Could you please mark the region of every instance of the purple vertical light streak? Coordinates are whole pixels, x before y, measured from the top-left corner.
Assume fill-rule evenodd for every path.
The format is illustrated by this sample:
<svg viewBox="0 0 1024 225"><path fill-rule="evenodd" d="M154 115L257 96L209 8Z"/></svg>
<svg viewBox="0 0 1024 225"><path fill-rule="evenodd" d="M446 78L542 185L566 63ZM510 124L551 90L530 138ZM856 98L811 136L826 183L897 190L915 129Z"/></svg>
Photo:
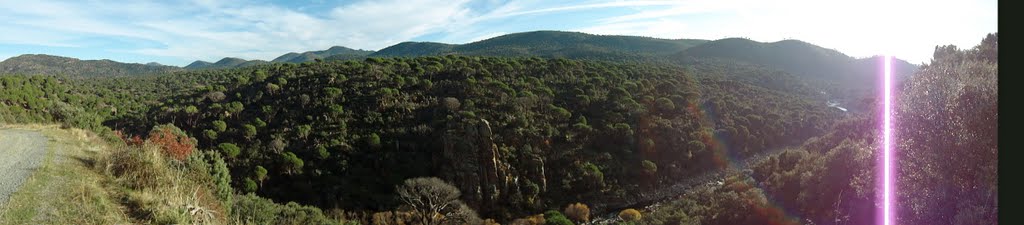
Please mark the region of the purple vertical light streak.
<svg viewBox="0 0 1024 225"><path fill-rule="evenodd" d="M883 158L883 192L883 225L892 225L892 213L891 204L892 200L891 163L891 95L891 56L887 55L884 58L884 102L883 149L884 153Z"/></svg>

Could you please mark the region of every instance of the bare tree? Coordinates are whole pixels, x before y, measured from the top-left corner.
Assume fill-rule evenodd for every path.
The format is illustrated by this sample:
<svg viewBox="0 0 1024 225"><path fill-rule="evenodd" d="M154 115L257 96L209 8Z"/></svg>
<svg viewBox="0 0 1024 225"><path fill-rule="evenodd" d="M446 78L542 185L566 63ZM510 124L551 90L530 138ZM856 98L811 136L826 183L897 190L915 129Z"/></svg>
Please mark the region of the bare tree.
<svg viewBox="0 0 1024 225"><path fill-rule="evenodd" d="M451 224L479 224L479 219L474 211L459 200L461 192L455 187L438 178L432 177L427 178L416 178L408 179L401 185L397 187L398 198L415 212L415 217L424 225Z"/></svg>

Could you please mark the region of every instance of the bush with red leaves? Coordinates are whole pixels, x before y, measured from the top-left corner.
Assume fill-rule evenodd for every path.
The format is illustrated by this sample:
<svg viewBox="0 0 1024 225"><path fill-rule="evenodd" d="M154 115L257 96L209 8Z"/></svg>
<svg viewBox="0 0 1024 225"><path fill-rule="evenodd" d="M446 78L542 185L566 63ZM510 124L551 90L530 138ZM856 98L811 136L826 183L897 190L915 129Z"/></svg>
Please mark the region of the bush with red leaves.
<svg viewBox="0 0 1024 225"><path fill-rule="evenodd" d="M114 131L114 134L123 141L126 145L131 146L141 146L144 142L140 136L136 135L132 135L129 137L119 130L118 131Z"/></svg>
<svg viewBox="0 0 1024 225"><path fill-rule="evenodd" d="M160 146L163 153L177 160L183 160L189 156L195 149L197 142L195 139L190 137L180 129L171 124L157 125L150 131L146 141L153 144Z"/></svg>

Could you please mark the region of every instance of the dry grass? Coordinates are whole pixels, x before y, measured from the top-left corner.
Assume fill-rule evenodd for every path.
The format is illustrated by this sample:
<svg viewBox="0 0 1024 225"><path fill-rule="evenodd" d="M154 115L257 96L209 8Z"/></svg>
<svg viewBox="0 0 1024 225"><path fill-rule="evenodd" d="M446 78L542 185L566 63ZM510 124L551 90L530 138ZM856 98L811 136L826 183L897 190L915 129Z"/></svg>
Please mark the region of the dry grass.
<svg viewBox="0 0 1024 225"><path fill-rule="evenodd" d="M123 190L119 193L118 199L131 209L128 214L136 220L161 224L224 224L226 215L223 211L223 206L210 189L208 174L197 173L188 169L182 162L174 161L161 154L157 146L148 145L141 148L123 146L116 148L107 155L100 157L99 169L110 176L115 184Z"/></svg>

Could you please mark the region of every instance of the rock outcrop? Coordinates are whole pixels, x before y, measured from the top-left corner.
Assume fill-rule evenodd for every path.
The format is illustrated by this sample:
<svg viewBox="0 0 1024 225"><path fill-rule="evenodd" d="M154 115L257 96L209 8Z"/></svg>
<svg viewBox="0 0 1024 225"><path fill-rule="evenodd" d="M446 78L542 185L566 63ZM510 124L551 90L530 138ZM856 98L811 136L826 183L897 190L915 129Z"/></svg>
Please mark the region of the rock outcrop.
<svg viewBox="0 0 1024 225"><path fill-rule="evenodd" d="M493 135L489 122L483 119L466 122L452 122L442 138L443 148L440 170L443 179L453 184L463 192L463 200L468 204L481 211L487 211L496 206L503 198L507 196L514 179L509 173L510 167L505 161L493 139Z"/></svg>

